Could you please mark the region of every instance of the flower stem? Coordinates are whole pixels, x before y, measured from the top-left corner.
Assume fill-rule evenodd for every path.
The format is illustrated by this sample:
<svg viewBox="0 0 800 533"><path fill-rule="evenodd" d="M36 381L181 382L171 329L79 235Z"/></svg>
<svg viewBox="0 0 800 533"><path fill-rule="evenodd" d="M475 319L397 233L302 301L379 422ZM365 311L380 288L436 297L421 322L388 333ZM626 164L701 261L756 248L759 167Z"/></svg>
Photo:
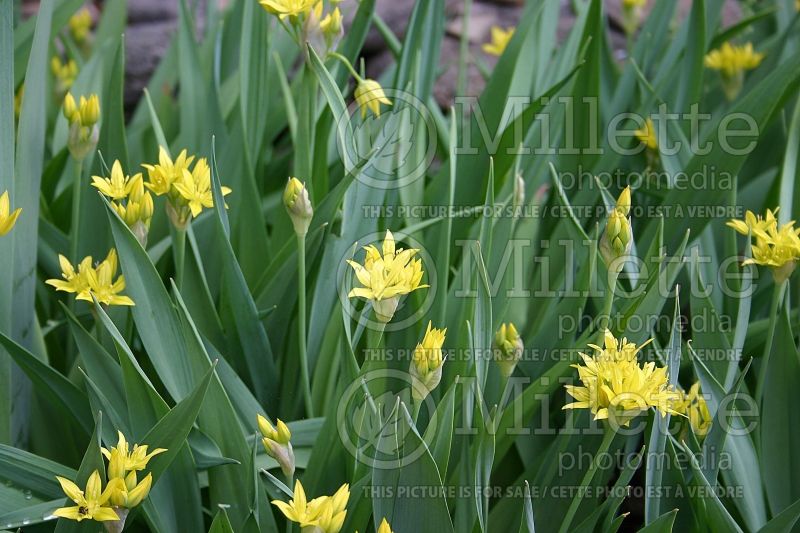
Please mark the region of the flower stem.
<svg viewBox="0 0 800 533"><path fill-rule="evenodd" d="M70 252L70 258L72 261L79 262L78 254L80 214L81 210L83 163L83 159L74 159L73 172L73 187L72 210L71 229Z"/></svg>
<svg viewBox="0 0 800 533"><path fill-rule="evenodd" d="M767 372L777 320L778 310L788 281L783 281L774 285L768 325L768 330L758 375L758 379L756 385L756 391L755 400L759 405L762 397L763 389L765 385Z"/></svg>
<svg viewBox="0 0 800 533"><path fill-rule="evenodd" d="M356 81L360 83L363 82L363 78L354 68L348 59L344 56L336 52L329 52L328 54L329 56L337 59L344 64Z"/></svg>
<svg viewBox="0 0 800 533"><path fill-rule="evenodd" d="M608 269L608 289L605 296L603 309L599 318L599 331L600 339L602 340L604 330L609 328L611 315L618 277L619 275L619 270L613 267L615 269Z"/></svg>
<svg viewBox="0 0 800 533"><path fill-rule="evenodd" d="M297 233L298 251L298 329L301 370L301 375L306 413L308 418L314 418L313 404L311 393L309 372L307 356L306 321L306 296L305 235Z"/></svg>
<svg viewBox="0 0 800 533"><path fill-rule="evenodd" d="M418 399L420 400L414 400L413 403L413 420L416 426L418 419L421 409L422 403L426 400L422 399Z"/></svg>
<svg viewBox="0 0 800 533"><path fill-rule="evenodd" d="M603 455L607 452L611 444L616 433L610 426L606 426L603 439L591 465L585 474L579 486L579 490L582 488L587 488L592 481ZM582 500L578 493L573 499L558 532L563 533L570 530L570 526Z"/></svg>
<svg viewBox="0 0 800 533"><path fill-rule="evenodd" d="M186 228L177 228L173 226L173 255L175 267L175 280L178 288L182 290L182 287L184 272L186 237Z"/></svg>

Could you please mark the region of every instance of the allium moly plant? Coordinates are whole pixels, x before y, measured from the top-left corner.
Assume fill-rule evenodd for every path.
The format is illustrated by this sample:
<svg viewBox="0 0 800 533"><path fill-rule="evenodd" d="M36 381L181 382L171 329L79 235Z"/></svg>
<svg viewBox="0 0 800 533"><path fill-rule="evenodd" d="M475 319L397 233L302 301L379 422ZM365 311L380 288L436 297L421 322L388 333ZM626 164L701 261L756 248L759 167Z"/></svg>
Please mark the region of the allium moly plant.
<svg viewBox="0 0 800 533"><path fill-rule="evenodd" d="M800 186L800 29L796 1L526 0L520 2L328 0L173 1L178 16L164 53L142 92L125 73L141 61L126 21L138 0L0 2L0 530L29 532L284 533L616 532L791 532L800 529L800 413L792 401L800 387L798 284Z"/></svg>

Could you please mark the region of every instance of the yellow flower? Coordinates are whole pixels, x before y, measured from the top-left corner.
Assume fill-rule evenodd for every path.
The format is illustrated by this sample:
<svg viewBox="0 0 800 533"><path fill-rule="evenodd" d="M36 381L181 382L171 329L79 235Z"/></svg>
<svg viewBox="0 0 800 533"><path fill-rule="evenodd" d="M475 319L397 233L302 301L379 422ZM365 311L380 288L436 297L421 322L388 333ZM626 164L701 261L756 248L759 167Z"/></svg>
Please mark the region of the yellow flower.
<svg viewBox="0 0 800 533"><path fill-rule="evenodd" d="M491 26L491 42L483 44L482 48L485 53L496 56L501 56L506 48L514 33L515 27L510 27L505 30L498 26Z"/></svg>
<svg viewBox="0 0 800 533"><path fill-rule="evenodd" d="M410 374L421 383L422 387L413 387L412 392L415 399L420 400L437 387L441 380L444 358L442 349L447 330L432 328L432 322L429 321L424 337L414 350L412 362L410 366Z"/></svg>
<svg viewBox="0 0 800 533"><path fill-rule="evenodd" d="M56 89L58 94L61 95L65 94L72 86L78 74L78 68L76 62L71 59L64 64L58 56L54 56L51 60L51 70L56 80Z"/></svg>
<svg viewBox="0 0 800 533"><path fill-rule="evenodd" d="M700 382L698 381L692 385L688 394L684 394L681 402L678 403L675 408L679 413L687 417L694 432L700 438L704 437L709 431L713 421L705 399L700 392Z"/></svg>
<svg viewBox="0 0 800 533"><path fill-rule="evenodd" d="M95 470L88 479L85 491L81 490L75 483L62 477L57 477L62 489L69 499L77 505L70 507L63 507L55 510L53 514L55 516L78 521L89 519L97 521L118 521L119 517L115 511L108 503L116 484L109 483L104 491L102 488L102 483L99 472Z"/></svg>
<svg viewBox="0 0 800 533"><path fill-rule="evenodd" d="M631 194L630 187L626 187L620 195L615 206L611 211L608 217L606 227L601 239L599 246L601 255L609 268L615 260L627 254L631 249L633 238L631 225L628 218L631 208Z"/></svg>
<svg viewBox="0 0 800 533"><path fill-rule="evenodd" d="M343 18L339 8L335 7L333 11L328 13L320 22L320 29L328 41L330 47L334 39L341 35L343 28L342 22Z"/></svg>
<svg viewBox="0 0 800 533"><path fill-rule="evenodd" d="M313 7L317 0L259 0L260 5L268 12L279 16L282 21L287 17L296 17L300 15L307 15Z"/></svg>
<svg viewBox="0 0 800 533"><path fill-rule="evenodd" d="M205 158L200 158L196 162L191 172L184 168L182 172L182 179L173 183L173 186L187 203L193 217L197 217L202 212L203 208L209 208L213 207L213 197L211 189L211 180L210 169ZM227 187L221 187L223 195L230 194L231 190Z"/></svg>
<svg viewBox="0 0 800 533"><path fill-rule="evenodd" d="M566 385L567 392L577 401L564 406L563 409L587 408L591 410L595 420L612 418L625 427L630 421L650 407L655 407L664 417L667 413L678 414L675 407L680 400L680 394L668 383L667 367L656 367L652 361L639 366L637 354L649 341L638 347L624 339L618 340L614 338L610 331L606 330L604 346L588 345L597 352L592 356L581 353L583 364L571 365L578 370L582 386Z"/></svg>
<svg viewBox="0 0 800 533"><path fill-rule="evenodd" d="M111 493L110 500L113 506L131 509L139 505L148 495L152 486L152 474L149 472L141 482L137 482L137 475L135 471L131 471L124 479L120 478L114 478L110 483L115 482L115 485Z"/></svg>
<svg viewBox="0 0 800 533"><path fill-rule="evenodd" d="M0 236L3 236L9 233L14 226L22 210L21 208L18 208L12 212L10 210L10 200L8 191L5 191L0 197Z"/></svg>
<svg viewBox="0 0 800 533"><path fill-rule="evenodd" d="M623 0L623 7L628 8L644 7L646 5L647 1L648 0Z"/></svg>
<svg viewBox="0 0 800 533"><path fill-rule="evenodd" d="M144 469L152 458L157 455L166 452L166 449L158 448L148 454L148 445L134 445L132 451L123 433L118 430L118 445L109 449L101 448L101 452L109 462L109 470L108 474L110 478L122 478L129 472L140 471Z"/></svg>
<svg viewBox="0 0 800 533"><path fill-rule="evenodd" d="M367 110L370 110L378 118L381 112L380 108L380 104L391 106L392 102L387 98L382 87L377 81L370 79L361 79L358 83L354 92L354 96L357 103L360 106L362 118L366 118Z"/></svg>
<svg viewBox="0 0 800 533"><path fill-rule="evenodd" d="M69 19L68 24L72 35L77 44L81 45L87 40L92 24L92 18L88 8L84 7L79 10Z"/></svg>
<svg viewBox="0 0 800 533"><path fill-rule="evenodd" d="M503 376L508 377L513 373L517 363L520 359L524 350L524 344L514 324L510 323L507 324L503 323L495 334L495 346L499 353L498 363Z"/></svg>
<svg viewBox="0 0 800 533"><path fill-rule="evenodd" d="M53 286L57 290L76 294L76 300L92 302L94 297L101 303L107 305L120 305L131 306L135 304L129 297L118 294L125 288L124 276L120 275L117 281L112 281L118 267L116 250L111 249L107 257L96 268L92 267L92 256L85 257L80 263L77 271L65 256L59 255L59 261L62 271L62 279L52 279L46 280L47 284Z"/></svg>
<svg viewBox="0 0 800 533"><path fill-rule="evenodd" d="M159 163L154 165L144 164L142 165L148 172L149 181L144 185L158 196L170 193L173 183L183 177L183 171L188 170L195 156L188 156L186 149L182 150L178 156L174 161L170 158L166 149L160 146L159 149Z"/></svg>
<svg viewBox="0 0 800 533"><path fill-rule="evenodd" d="M758 53L754 51L752 43L748 43L742 46L732 45L728 41L718 49L713 50L705 56L705 66L711 69L720 71L723 90L728 100L734 100L742 88L745 71L755 69L760 64L764 57L764 53Z"/></svg>
<svg viewBox="0 0 800 533"><path fill-rule="evenodd" d="M413 258L419 250L413 249L395 249L395 241L391 232L387 230L382 248L383 256L372 244L365 247L366 254L363 266L352 260L346 261L354 269L356 276L362 287L353 288L347 296L352 297L361 297L372 301L378 319L384 322L390 321L399 302L399 297L408 294L417 289L428 287L420 284L423 273L421 261Z"/></svg>
<svg viewBox="0 0 800 533"><path fill-rule="evenodd" d="M111 249L106 259L98 265L97 269L91 269L87 271L87 278L89 287L89 291L101 304L109 305L134 306L133 300L127 296L118 294L125 289L125 281L124 276L120 274L118 278L114 280L118 267L117 253L115 249ZM79 294L75 299L91 301L91 296L83 298Z"/></svg>
<svg viewBox="0 0 800 533"><path fill-rule="evenodd" d="M59 254L59 262L62 272L62 279L49 279L45 283L52 286L58 291L62 291L76 294L78 299L87 300L91 300L89 293L89 286L87 272L93 268L92 263L93 261L91 256L85 257L78 266L77 271L65 256Z"/></svg>
<svg viewBox="0 0 800 533"><path fill-rule="evenodd" d="M301 528L310 527L314 528L315 533L337 533L341 530L346 514L346 506L349 499L349 484L342 485L333 496L323 496L307 502L306 494L300 481L295 480L293 499L288 503L278 500L271 501L290 521L298 523Z"/></svg>
<svg viewBox="0 0 800 533"><path fill-rule="evenodd" d="M118 200L125 199L130 193L137 180L141 181L143 175L137 174L132 177L125 175L123 171L119 160L115 160L112 166L110 178L105 178L98 176L92 176L92 185L98 189L102 194L113 200Z"/></svg>
<svg viewBox="0 0 800 533"><path fill-rule="evenodd" d="M89 127L97 123L99 119L100 110L99 97L95 94L91 94L88 99L82 96L80 98L80 107L79 107L81 123L84 126Z"/></svg>
<svg viewBox="0 0 800 533"><path fill-rule="evenodd" d="M764 219L747 210L744 220L731 220L726 224L739 233L746 235L751 234L755 241L752 246L752 258L745 260L743 264L753 264L771 267L776 281L782 282L789 277L796 267L796 263L800 256L800 229L794 229L795 220L779 226L775 214L778 210L773 211L768 209Z"/></svg>
<svg viewBox="0 0 800 533"><path fill-rule="evenodd" d="M291 478L295 469L295 458L290 440L291 438L291 433L288 427L282 420L277 419L275 428L265 417L259 414L257 417L258 426L262 437L262 443L268 455L276 460L287 477Z"/></svg>
<svg viewBox="0 0 800 533"><path fill-rule="evenodd" d="M390 525L385 517L384 517L381 522L377 530L377 533L394 533L394 531L392 530Z"/></svg>
<svg viewBox="0 0 800 533"><path fill-rule="evenodd" d="M711 69L720 71L723 75L731 77L746 70L752 70L759 66L764 57L764 53L755 53L752 43L747 43L743 46L733 45L729 42L725 42L720 48L713 50L706 55L705 60L705 66Z"/></svg>
<svg viewBox="0 0 800 533"><path fill-rule="evenodd" d="M634 134L638 140L642 142L649 150L657 150L658 144L654 124L651 118L647 118L643 128L635 130Z"/></svg>
<svg viewBox="0 0 800 533"><path fill-rule="evenodd" d="M146 245L147 237L154 210L153 198L150 192L145 189L141 174L136 174L130 181L129 187L130 191L128 195L124 200L116 201L111 204L114 209L132 231L144 248Z"/></svg>
<svg viewBox="0 0 800 533"><path fill-rule="evenodd" d="M334 495L326 498L321 506L318 521L318 526L322 533L339 533L343 526L344 521L346 517L346 506L348 502L350 493L348 484L343 484Z"/></svg>

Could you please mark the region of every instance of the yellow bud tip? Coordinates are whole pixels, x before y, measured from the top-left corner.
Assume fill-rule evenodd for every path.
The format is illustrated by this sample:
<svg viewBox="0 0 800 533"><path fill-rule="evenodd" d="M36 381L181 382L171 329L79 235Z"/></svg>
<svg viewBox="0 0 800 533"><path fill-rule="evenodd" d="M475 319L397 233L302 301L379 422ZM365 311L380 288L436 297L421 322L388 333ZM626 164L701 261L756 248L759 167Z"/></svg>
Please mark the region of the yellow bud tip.
<svg viewBox="0 0 800 533"><path fill-rule="evenodd" d="M627 186L621 193L616 203L616 207L620 212L626 216L629 214L631 206L631 193L630 186Z"/></svg>

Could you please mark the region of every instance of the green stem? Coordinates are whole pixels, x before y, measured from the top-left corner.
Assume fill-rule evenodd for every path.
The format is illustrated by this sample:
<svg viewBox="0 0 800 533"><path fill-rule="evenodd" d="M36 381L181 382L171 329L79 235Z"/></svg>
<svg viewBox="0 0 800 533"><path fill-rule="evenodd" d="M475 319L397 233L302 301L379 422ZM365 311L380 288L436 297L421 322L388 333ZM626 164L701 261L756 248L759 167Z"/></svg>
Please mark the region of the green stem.
<svg viewBox="0 0 800 533"><path fill-rule="evenodd" d="M589 468L585 474L579 486L579 490L582 488L588 488L598 468L603 455L607 452L611 444L616 433L610 426L606 426L603 440ZM582 500L581 494L576 494L572 501L559 530L560 533L564 533L570 530L570 526Z"/></svg>
<svg viewBox="0 0 800 533"><path fill-rule="evenodd" d="M73 167L73 189L72 210L71 229L70 252L70 259L76 263L80 262L80 258L78 257L79 231L82 191L83 160L75 159Z"/></svg>
<svg viewBox="0 0 800 533"><path fill-rule="evenodd" d="M309 372L307 356L306 321L306 298L305 235L297 234L298 250L298 329L301 369L301 375L306 412L308 418L314 418L313 404L311 393Z"/></svg>
<svg viewBox="0 0 800 533"><path fill-rule="evenodd" d="M767 371L777 319L778 310L783 296L787 281L775 284L773 292L769 318L768 330L761 362L759 368L758 381L757 379L755 400L759 405L762 397L763 389L765 385Z"/></svg>
<svg viewBox="0 0 800 533"><path fill-rule="evenodd" d="M329 52L329 56L337 59L344 64L351 74L356 80L359 83L363 82L364 80L354 68L348 59L344 56L336 52Z"/></svg>
<svg viewBox="0 0 800 533"><path fill-rule="evenodd" d="M613 271L609 269L608 274L608 289L605 296L604 305L600 317L599 332L600 338L602 341L603 332L610 326L610 316L612 311L619 271L617 270Z"/></svg>
<svg viewBox="0 0 800 533"><path fill-rule="evenodd" d="M175 228L173 225L173 253L175 268L175 279L178 289L182 289L182 285L184 276L185 252L186 240L186 228Z"/></svg>
<svg viewBox="0 0 800 533"><path fill-rule="evenodd" d="M415 424L417 423L422 404L424 402L424 398L419 400L414 400L413 403L413 420Z"/></svg>

